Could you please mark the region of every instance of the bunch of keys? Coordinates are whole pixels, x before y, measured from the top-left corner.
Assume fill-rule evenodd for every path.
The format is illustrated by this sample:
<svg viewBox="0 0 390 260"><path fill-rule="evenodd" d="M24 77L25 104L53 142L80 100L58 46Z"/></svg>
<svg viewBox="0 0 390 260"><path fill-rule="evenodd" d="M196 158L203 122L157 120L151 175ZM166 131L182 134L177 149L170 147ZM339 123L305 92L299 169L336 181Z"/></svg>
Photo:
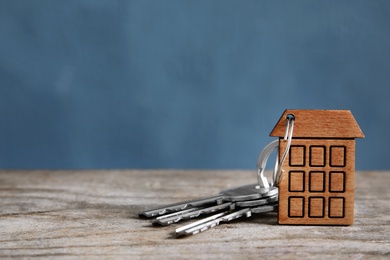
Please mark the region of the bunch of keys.
<svg viewBox="0 0 390 260"><path fill-rule="evenodd" d="M194 235L218 225L223 222L228 222L232 220L244 217L250 217L255 214L277 211L278 201L278 190L275 181L280 164L277 157L271 182L270 183L264 175L265 167L268 159L272 152L280 146L277 139L266 146L261 152L257 161L258 175L258 183L247 185L225 190L214 196L176 203L144 211L138 213L139 216L145 218L154 218L152 222L155 225L169 225L183 220L196 218L202 215L211 214L215 214L187 225L177 228L175 233L177 237L189 235Z"/></svg>

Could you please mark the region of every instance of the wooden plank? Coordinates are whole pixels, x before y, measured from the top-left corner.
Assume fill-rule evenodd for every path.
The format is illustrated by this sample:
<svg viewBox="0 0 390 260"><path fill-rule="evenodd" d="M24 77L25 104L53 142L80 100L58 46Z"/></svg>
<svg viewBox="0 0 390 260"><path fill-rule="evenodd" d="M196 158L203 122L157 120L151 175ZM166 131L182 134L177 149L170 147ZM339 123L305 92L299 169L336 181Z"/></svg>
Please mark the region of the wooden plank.
<svg viewBox="0 0 390 260"><path fill-rule="evenodd" d="M137 212L154 206L213 194L224 188L251 183L256 180L256 171L132 171L0 171L0 258L60 257L67 258L91 258L172 259L248 258L253 259L275 257L282 259L311 258L378 258L387 259L390 254L390 193L388 187L390 180L390 172L356 172L355 210L355 223L349 227L332 226L294 226L278 225L275 212L228 224L224 224L198 235L181 239L174 238L172 233L178 225L163 227L154 227L146 220L138 219Z"/></svg>

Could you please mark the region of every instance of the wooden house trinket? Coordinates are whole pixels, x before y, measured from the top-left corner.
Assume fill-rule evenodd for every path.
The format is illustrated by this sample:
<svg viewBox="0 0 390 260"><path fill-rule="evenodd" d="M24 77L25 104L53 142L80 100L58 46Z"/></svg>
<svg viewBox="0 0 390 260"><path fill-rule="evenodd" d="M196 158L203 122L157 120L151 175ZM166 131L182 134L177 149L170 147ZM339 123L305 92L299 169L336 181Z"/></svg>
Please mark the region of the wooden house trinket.
<svg viewBox="0 0 390 260"><path fill-rule="evenodd" d="M284 138L286 130L286 117L291 114L294 118L294 128L289 151L282 165L283 173L279 185L279 199L278 220L279 224L320 225L352 225L354 217L355 138L363 138L364 135L350 111L346 110L286 110L272 131L270 136L279 137L279 161L286 148L287 143Z"/></svg>

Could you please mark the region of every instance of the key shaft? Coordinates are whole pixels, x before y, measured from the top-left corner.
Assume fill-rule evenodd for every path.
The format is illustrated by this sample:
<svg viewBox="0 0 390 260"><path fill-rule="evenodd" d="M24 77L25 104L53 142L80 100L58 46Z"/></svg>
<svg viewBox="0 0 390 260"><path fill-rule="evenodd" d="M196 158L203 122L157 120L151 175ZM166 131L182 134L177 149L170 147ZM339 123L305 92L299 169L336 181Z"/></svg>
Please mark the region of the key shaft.
<svg viewBox="0 0 390 260"><path fill-rule="evenodd" d="M184 211L174 213L166 216L161 216L157 218L153 221L153 224L165 225L169 225L178 222L182 220L194 218L199 217L200 215L213 213L218 211L225 210L227 209L232 210L235 208L235 204L231 202L227 202L229 203L225 203L218 205L210 207L200 208L196 208L183 212Z"/></svg>
<svg viewBox="0 0 390 260"><path fill-rule="evenodd" d="M213 203L217 204L221 204L223 201L224 196L222 195L216 195L218 196L207 197L199 199L192 200L171 204L164 206L140 212L137 214L141 217L144 217L149 218L154 217L179 211L194 207L198 207Z"/></svg>

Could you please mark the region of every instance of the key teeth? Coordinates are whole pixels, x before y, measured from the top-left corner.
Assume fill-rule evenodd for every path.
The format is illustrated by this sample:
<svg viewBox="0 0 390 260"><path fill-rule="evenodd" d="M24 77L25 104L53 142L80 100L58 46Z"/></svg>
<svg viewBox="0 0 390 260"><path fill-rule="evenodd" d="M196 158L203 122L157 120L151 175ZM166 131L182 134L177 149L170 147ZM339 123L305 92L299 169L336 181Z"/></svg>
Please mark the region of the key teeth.
<svg viewBox="0 0 390 260"><path fill-rule="evenodd" d="M202 208L194 208L185 210L183 210L188 212L186 212L180 213L182 212L176 212L166 216L167 217L161 216L156 218L153 222L153 224L157 224L165 226L170 224L179 222L179 221L187 219L191 219L199 217L200 215L213 213L217 211L224 210L232 211L235 207L235 203L228 202L223 204Z"/></svg>
<svg viewBox="0 0 390 260"><path fill-rule="evenodd" d="M138 213L138 216L142 218L150 218L158 216L160 216L176 212L188 209L193 205L190 203L189 203L182 206L173 206L168 208L160 209L162 210L157 209L153 210L149 210Z"/></svg>
<svg viewBox="0 0 390 260"><path fill-rule="evenodd" d="M213 220L207 223L201 224L192 228L188 229L189 230L184 230L184 234L182 235L195 235L199 233L203 232L216 226L219 225L220 221L221 220L215 219L217 220Z"/></svg>
<svg viewBox="0 0 390 260"><path fill-rule="evenodd" d="M204 224L189 230L192 235L196 234L212 228L216 226L220 225L221 222L229 222L233 220L238 219L244 216L249 217L252 215L250 210L248 211L246 211L239 214L234 214L234 212L225 217L221 217L220 219L216 219ZM193 231L199 231L195 233Z"/></svg>
<svg viewBox="0 0 390 260"><path fill-rule="evenodd" d="M211 217L215 219L213 219L202 221L201 219L200 223L194 222L192 227L184 228L180 228L176 230L176 237L179 237L191 235L195 235L219 225L222 222L227 222L244 217L244 216L248 218L252 216L254 212L255 213L263 213L272 211L276 208L275 204L270 204L272 205L257 207L259 208L246 208L236 211L227 211Z"/></svg>
<svg viewBox="0 0 390 260"><path fill-rule="evenodd" d="M219 225L220 221L214 220L216 221L213 221L209 224L208 224L203 227L201 227L200 232L202 232L212 228Z"/></svg>

